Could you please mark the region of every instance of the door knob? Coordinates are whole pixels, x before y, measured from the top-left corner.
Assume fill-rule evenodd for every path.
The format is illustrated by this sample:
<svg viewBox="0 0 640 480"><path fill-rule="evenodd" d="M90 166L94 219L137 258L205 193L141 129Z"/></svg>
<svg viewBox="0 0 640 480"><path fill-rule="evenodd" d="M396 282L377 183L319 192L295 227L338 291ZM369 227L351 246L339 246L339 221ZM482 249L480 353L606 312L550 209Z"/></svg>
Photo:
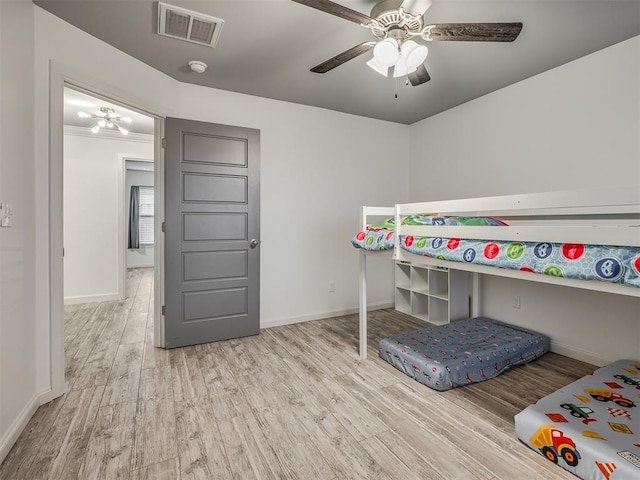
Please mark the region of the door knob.
<svg viewBox="0 0 640 480"><path fill-rule="evenodd" d="M257 247L260 242L256 239L252 239L250 242L250 246L252 249Z"/></svg>

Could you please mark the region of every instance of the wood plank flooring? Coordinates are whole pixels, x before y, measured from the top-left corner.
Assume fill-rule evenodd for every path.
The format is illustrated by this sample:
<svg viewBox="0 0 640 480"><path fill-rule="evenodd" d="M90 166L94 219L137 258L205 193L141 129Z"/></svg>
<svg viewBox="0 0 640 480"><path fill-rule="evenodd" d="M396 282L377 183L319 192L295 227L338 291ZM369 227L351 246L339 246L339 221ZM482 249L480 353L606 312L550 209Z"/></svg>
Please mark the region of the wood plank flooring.
<svg viewBox="0 0 640 480"><path fill-rule="evenodd" d="M1 466L0 476L3 480L74 479L341 479L482 479L489 480L576 479L519 442L515 436L513 416L531 402L592 371L594 366L550 353L528 365L511 370L493 380L441 393L411 380L377 357L376 343L384 336L425 326L422 322L388 309L370 313L369 360L361 362L357 354L358 318L354 315L262 330L259 336L171 350L153 349L152 269L133 269L128 272L127 297L125 301L68 306L66 310L65 330L68 394L40 407Z"/></svg>

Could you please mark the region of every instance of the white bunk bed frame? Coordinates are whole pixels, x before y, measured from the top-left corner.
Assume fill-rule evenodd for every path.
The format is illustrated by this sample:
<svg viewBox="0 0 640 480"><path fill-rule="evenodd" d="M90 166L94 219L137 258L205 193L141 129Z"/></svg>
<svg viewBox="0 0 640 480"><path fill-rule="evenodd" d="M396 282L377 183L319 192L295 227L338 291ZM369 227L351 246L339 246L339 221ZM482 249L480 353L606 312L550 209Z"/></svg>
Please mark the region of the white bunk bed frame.
<svg viewBox="0 0 640 480"><path fill-rule="evenodd" d="M398 204L393 207L362 207L361 228L365 230L371 217L395 215L393 259L417 265L430 265L473 272L472 315L479 315L478 293L479 287L478 274L486 274L631 296L640 298L640 288L593 280L578 280L473 264L445 261L409 253L401 248L399 237L407 235L437 237L540 242L575 243L640 247L640 185L621 187L500 196L402 204ZM401 225L401 216L433 213L441 216L496 217L507 221L509 225L497 228L466 226L417 226ZM366 276L368 255L388 255L390 251L386 252L360 250L359 348L360 358L367 359L367 293Z"/></svg>

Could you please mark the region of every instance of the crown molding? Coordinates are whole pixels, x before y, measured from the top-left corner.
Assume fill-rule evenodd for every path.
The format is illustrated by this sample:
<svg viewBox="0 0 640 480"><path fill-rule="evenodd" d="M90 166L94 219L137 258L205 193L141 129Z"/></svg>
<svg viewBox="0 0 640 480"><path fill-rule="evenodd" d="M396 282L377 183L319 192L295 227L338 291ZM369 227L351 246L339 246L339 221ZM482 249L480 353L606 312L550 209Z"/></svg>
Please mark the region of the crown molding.
<svg viewBox="0 0 640 480"><path fill-rule="evenodd" d="M87 137L98 139L105 139L130 142L147 143L153 144L154 140L154 136L152 135L135 133L129 133L128 135L124 135L117 131L113 131L105 129L101 129L97 134L91 133L91 128L65 125L64 128L64 134L69 135Z"/></svg>

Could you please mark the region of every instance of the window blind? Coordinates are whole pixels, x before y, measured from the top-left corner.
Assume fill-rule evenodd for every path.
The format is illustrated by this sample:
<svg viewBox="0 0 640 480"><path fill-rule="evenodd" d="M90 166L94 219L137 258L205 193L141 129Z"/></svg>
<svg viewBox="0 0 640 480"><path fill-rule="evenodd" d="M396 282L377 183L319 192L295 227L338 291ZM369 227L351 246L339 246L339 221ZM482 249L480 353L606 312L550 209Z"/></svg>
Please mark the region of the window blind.
<svg viewBox="0 0 640 480"><path fill-rule="evenodd" d="M139 232L140 244L145 245L154 245L154 187L139 186L140 196L139 225Z"/></svg>

